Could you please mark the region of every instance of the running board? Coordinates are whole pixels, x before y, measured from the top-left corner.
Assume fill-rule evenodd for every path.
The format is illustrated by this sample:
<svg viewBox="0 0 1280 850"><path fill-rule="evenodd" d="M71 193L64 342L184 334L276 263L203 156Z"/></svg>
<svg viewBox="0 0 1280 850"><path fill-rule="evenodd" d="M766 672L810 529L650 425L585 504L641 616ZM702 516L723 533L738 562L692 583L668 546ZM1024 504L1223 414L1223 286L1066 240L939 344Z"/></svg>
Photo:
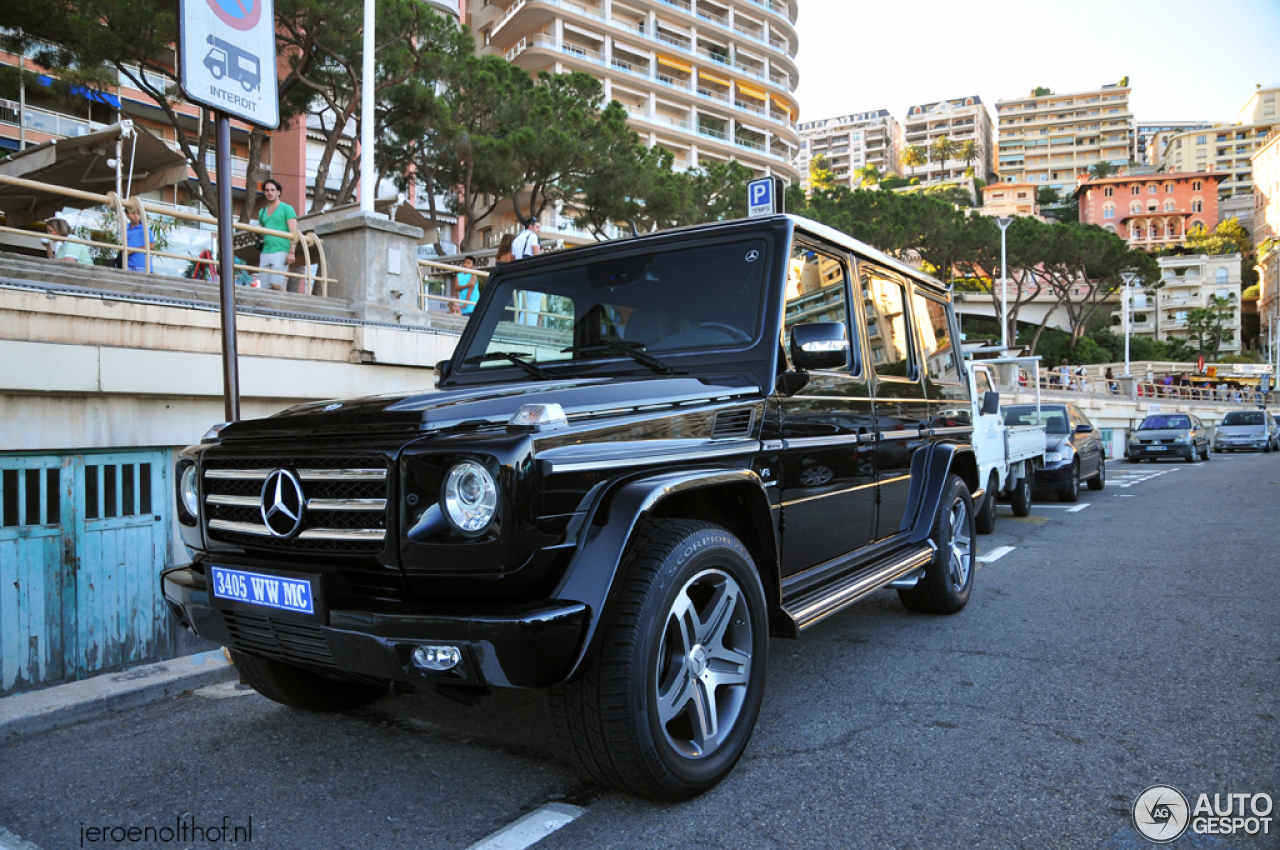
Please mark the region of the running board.
<svg viewBox="0 0 1280 850"><path fill-rule="evenodd" d="M933 559L937 546L931 541L926 541L927 545L869 570L856 572L833 583L816 589L783 605L783 609L792 619L798 630L804 630L870 594L924 567Z"/></svg>

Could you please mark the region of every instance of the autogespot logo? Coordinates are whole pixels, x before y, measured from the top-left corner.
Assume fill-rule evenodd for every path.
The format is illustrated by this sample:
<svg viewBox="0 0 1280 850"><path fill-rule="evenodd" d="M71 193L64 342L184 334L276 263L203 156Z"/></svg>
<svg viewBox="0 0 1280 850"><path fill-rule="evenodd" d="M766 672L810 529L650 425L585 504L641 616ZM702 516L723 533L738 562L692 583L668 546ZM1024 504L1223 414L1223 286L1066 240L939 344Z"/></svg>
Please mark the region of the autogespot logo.
<svg viewBox="0 0 1280 850"><path fill-rule="evenodd" d="M1169 843L1180 837L1187 828L1189 821L1188 802L1181 792L1168 785L1154 785L1144 790L1136 799L1133 808L1133 819L1135 826L1144 837L1155 843Z"/></svg>
<svg viewBox="0 0 1280 850"><path fill-rule="evenodd" d="M261 515L265 524L273 536L281 538L289 538L295 535L301 528L303 516L304 498L300 481L292 472L282 469L276 469L269 474L263 486L260 499L261 503Z"/></svg>

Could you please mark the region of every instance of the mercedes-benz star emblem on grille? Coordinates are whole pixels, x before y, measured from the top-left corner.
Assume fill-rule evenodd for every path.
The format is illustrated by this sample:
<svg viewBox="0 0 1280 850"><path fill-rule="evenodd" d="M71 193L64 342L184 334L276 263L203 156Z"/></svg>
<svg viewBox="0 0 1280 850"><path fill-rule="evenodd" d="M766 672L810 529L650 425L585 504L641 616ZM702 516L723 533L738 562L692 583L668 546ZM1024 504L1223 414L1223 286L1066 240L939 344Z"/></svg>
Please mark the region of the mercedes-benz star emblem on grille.
<svg viewBox="0 0 1280 850"><path fill-rule="evenodd" d="M302 526L304 498L301 484L297 477L288 470L275 469L267 477L261 493L261 514L265 524L272 535L279 538L289 538L295 535Z"/></svg>

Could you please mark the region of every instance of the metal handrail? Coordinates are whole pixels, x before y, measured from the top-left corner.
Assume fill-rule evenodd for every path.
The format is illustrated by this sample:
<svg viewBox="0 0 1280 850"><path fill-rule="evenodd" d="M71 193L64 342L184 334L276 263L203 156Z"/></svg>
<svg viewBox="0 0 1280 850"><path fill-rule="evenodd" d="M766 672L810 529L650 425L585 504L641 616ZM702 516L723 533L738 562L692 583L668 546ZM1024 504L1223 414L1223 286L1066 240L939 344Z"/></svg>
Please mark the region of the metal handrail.
<svg viewBox="0 0 1280 850"><path fill-rule="evenodd" d="M102 243L53 235L46 237L57 241L69 241L101 248L121 251L123 267L127 268L129 254L142 253L146 258L146 268L150 272L152 256L191 261L200 258L162 251L151 247L151 231L148 214L156 214L184 220L217 225L219 221L212 216L180 209L174 209L136 197L125 199L113 192L102 194L0 174L0 183L43 192L48 192L106 207L113 207L117 212L119 244ZM337 281L327 276L327 264L320 238L312 232L277 231L250 223L232 222L232 230L285 238L301 246L306 273L298 273L242 264L235 266L250 272L269 273L321 284L321 295L328 296L328 284ZM134 207L141 212L144 238L143 248L133 248L128 245L126 206ZM310 272L312 246L317 249L320 275L314 277ZM30 230L0 226L0 231L31 237L37 235Z"/></svg>

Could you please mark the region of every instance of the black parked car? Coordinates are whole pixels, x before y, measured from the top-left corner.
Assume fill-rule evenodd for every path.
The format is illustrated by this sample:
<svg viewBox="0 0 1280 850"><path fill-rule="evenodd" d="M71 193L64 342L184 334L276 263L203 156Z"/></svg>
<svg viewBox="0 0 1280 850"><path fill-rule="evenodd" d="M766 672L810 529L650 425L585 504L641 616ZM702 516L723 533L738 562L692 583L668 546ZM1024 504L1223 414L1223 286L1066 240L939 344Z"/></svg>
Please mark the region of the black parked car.
<svg viewBox="0 0 1280 850"><path fill-rule="evenodd" d="M1061 502L1078 502L1081 482L1086 482L1090 490L1104 490L1106 477L1105 451L1100 432L1074 404L1041 404L1038 414L1035 405L1012 405L1004 408L1006 425L1022 425L1043 422L1046 428L1046 452L1043 466L1037 469L1034 484L1037 489L1053 489Z"/></svg>
<svg viewBox="0 0 1280 850"><path fill-rule="evenodd" d="M1138 426L1130 436L1127 448L1129 462L1152 461L1173 457L1192 462L1211 459L1212 451L1209 431L1197 415L1184 413L1150 414Z"/></svg>
<svg viewBox="0 0 1280 850"><path fill-rule="evenodd" d="M969 420L939 418L939 411L969 410L954 314L942 284L831 229L788 215L659 233L506 264L490 279L452 358L438 366L439 392L305 404L265 419L235 423L181 454L177 469L181 532L194 560L162 574L164 596L181 625L230 648L240 675L263 695L303 710L345 710L392 692L432 689L472 701L493 687L550 688L554 725L578 768L597 781L656 798L688 798L720 782L744 752L761 706L770 637L792 637L869 594L892 585L909 610L950 614L966 607L974 576L974 499L980 495Z"/></svg>

